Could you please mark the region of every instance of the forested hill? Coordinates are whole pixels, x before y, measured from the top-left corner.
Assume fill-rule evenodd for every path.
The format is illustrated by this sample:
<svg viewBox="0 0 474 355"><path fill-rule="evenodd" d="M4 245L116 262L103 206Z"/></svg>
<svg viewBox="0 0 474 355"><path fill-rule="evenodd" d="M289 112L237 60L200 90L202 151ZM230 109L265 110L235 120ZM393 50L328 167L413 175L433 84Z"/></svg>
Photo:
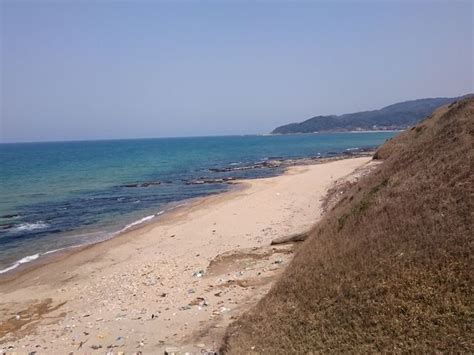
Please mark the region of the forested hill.
<svg viewBox="0 0 474 355"><path fill-rule="evenodd" d="M281 126L273 130L271 134L286 134L303 133L326 132L371 130L393 130L404 129L420 120L424 117L432 113L438 106L449 104L464 97L455 97L453 98L427 98L402 102L391 105L378 110L366 111L341 115L316 116L300 123L293 123Z"/></svg>

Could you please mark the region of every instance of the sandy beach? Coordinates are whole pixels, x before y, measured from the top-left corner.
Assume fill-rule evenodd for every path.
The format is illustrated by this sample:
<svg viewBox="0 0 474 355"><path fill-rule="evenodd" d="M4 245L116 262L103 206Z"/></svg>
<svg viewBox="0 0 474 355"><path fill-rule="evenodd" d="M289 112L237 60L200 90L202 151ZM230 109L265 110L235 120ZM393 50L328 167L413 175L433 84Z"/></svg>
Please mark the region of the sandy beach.
<svg viewBox="0 0 474 355"><path fill-rule="evenodd" d="M227 324L242 312L246 311L268 291L276 277L284 270L298 245L289 244L270 246L272 239L306 231L322 216L322 204L329 188L340 181L356 179L375 164L369 157L359 157L320 164L290 167L283 175L270 178L240 181L232 191L199 199L166 215L151 223L104 242L69 253L59 255L31 270L22 271L0 278L0 352L36 353L162 353L167 348L174 347L183 352L217 351Z"/></svg>

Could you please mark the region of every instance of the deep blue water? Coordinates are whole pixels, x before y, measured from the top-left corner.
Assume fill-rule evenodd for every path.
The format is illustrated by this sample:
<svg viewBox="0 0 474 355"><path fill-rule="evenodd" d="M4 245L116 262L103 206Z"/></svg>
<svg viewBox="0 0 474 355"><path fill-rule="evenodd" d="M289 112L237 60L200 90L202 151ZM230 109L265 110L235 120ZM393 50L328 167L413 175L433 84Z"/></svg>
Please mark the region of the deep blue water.
<svg viewBox="0 0 474 355"><path fill-rule="evenodd" d="M28 261L49 251L96 241L109 237L138 220L154 215L182 200L222 191L229 186L225 184L187 185L188 181L202 177L211 178L229 177L250 178L274 175L279 173L278 169L261 168L240 169L271 158L293 158L340 153L348 149L377 146L392 136L392 132L374 132L276 136L238 136L71 142L0 144L0 270L10 267L19 260ZM159 182L160 184L137 187L124 186ZM215 168L229 168L234 170L223 172L208 170Z"/></svg>

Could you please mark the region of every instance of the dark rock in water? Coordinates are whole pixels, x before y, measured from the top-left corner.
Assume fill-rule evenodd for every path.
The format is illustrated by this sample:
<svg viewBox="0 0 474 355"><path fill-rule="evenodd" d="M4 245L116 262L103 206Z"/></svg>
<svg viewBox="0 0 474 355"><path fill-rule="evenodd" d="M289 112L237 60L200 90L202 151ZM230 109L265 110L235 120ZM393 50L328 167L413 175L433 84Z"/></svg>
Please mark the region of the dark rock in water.
<svg viewBox="0 0 474 355"><path fill-rule="evenodd" d="M0 225L0 230L6 230L11 228L14 227L14 224L2 224L4 225Z"/></svg>
<svg viewBox="0 0 474 355"><path fill-rule="evenodd" d="M264 167L263 163L258 164L257 162L257 164L246 166L236 166L232 167L216 168L211 168L207 169L211 172L215 172L218 173L225 172L238 171L255 169Z"/></svg>
<svg viewBox="0 0 474 355"><path fill-rule="evenodd" d="M190 180L186 181L186 185L193 185L212 184L218 184L227 183L230 181L235 180L235 177L214 178L211 178L201 177L201 178L194 180Z"/></svg>
<svg viewBox="0 0 474 355"><path fill-rule="evenodd" d="M220 178L213 179L211 178L209 179L203 179L201 180L205 183L211 183L209 184L218 183L223 183L224 181L224 179Z"/></svg>
<svg viewBox="0 0 474 355"><path fill-rule="evenodd" d="M152 186L161 185L161 182L159 181L153 181L151 182L146 182L141 184L140 187L145 187Z"/></svg>
<svg viewBox="0 0 474 355"><path fill-rule="evenodd" d="M274 168L279 167L285 162L282 160L268 160L270 161L266 161L261 164L263 167L270 168ZM289 161L288 159L287 163L291 163L290 159Z"/></svg>
<svg viewBox="0 0 474 355"><path fill-rule="evenodd" d="M125 187L130 188L135 187L139 187L139 184L123 184L125 185L121 185L121 187Z"/></svg>
<svg viewBox="0 0 474 355"><path fill-rule="evenodd" d="M17 214L8 214L0 216L0 218L9 219L19 217L19 215Z"/></svg>
<svg viewBox="0 0 474 355"><path fill-rule="evenodd" d="M230 168L209 168L208 170L211 172L225 172L229 171Z"/></svg>
<svg viewBox="0 0 474 355"><path fill-rule="evenodd" d="M190 181L188 181L187 180L186 185L198 185L205 184L205 182L201 180L194 180Z"/></svg>
<svg viewBox="0 0 474 355"><path fill-rule="evenodd" d="M134 183L121 185L121 187L133 188L142 187L146 187L159 185L162 183L159 181L149 181L151 182L138 183Z"/></svg>
<svg viewBox="0 0 474 355"><path fill-rule="evenodd" d="M374 151L372 148L366 147L359 147L361 148L348 149L343 152L342 151L342 155L362 155L365 153L373 152Z"/></svg>

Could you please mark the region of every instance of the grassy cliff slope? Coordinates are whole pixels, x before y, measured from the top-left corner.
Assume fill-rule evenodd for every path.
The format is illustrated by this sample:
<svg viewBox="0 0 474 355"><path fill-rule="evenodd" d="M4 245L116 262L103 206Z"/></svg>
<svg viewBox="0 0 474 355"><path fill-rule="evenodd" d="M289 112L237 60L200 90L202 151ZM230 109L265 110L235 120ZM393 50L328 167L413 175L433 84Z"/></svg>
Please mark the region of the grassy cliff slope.
<svg viewBox="0 0 474 355"><path fill-rule="evenodd" d="M474 254L473 207L474 185L472 173L474 159L474 99L466 99L439 109L416 126L389 141L379 149L375 157L384 161L377 169L346 191L340 201L317 225L281 278L258 305L232 324L228 329L223 350L232 353L355 352L406 351L420 352L432 350L474 352Z"/></svg>

